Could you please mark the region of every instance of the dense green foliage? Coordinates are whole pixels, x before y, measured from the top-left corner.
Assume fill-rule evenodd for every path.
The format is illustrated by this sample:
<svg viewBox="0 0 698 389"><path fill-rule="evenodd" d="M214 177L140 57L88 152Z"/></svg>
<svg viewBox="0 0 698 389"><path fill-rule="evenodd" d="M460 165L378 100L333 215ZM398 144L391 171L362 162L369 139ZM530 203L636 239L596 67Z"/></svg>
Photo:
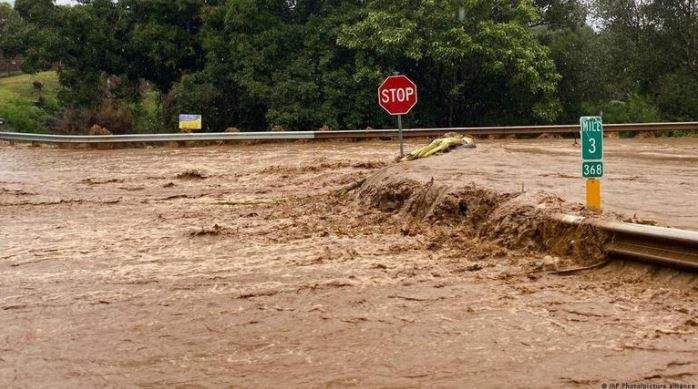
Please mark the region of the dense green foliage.
<svg viewBox="0 0 698 389"><path fill-rule="evenodd" d="M17 0L14 9L0 5L0 53L7 57L23 55L27 72L56 67L61 88L59 98L64 114L65 131L76 131L95 122L120 132L174 130L178 113L202 113L207 131L223 131L229 126L258 131L278 126L292 130L307 130L327 126L338 129L390 126L393 120L376 105L376 88L384 77L397 71L409 75L420 87L420 103L405 121L412 126L431 126L575 122L580 115L603 114L606 121L698 120L698 13L696 0L597 0L588 4L579 0L440 0L418 1L372 0L83 0L77 7L56 6L52 0Z"/></svg>
<svg viewBox="0 0 698 389"><path fill-rule="evenodd" d="M0 3L0 58L12 59L24 53L27 47L29 36L29 24L9 5L4 3Z"/></svg>
<svg viewBox="0 0 698 389"><path fill-rule="evenodd" d="M555 94L558 77L547 49L540 44L527 26L537 19L536 8L525 2L501 2L481 0L466 3L462 1L413 2L373 0L365 6L357 22L347 26L341 31L339 43L351 48L360 49L385 64L384 70L392 68L410 74L421 88L425 103L418 108L415 115L422 116L425 124L450 125L457 123L491 124L498 122L519 123L537 121L549 122L556 118L560 107Z"/></svg>
<svg viewBox="0 0 698 389"><path fill-rule="evenodd" d="M291 129L312 129L325 125L337 129L390 125L390 120L376 104L376 88L384 77L395 71L409 74L420 87L421 103L407 119L411 125L429 126L462 123L478 124L504 122L553 121L557 115L559 106L555 93L558 76L546 48L538 43L526 23L537 17L535 9L524 1L514 6L510 3L475 2L467 9L460 9L454 1L404 3L379 1L300 1L290 8L285 1L236 0L215 8L208 16L202 42L207 53L205 70L184 78L174 92L178 111L204 112L212 128L224 128L230 125L261 129L276 125Z"/></svg>

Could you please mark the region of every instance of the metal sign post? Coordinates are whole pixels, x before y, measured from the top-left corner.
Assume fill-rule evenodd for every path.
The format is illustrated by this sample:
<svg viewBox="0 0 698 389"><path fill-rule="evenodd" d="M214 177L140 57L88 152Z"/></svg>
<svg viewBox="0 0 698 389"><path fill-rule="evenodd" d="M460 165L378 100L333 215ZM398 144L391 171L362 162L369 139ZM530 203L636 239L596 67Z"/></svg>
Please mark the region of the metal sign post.
<svg viewBox="0 0 698 389"><path fill-rule="evenodd" d="M397 115L398 121L399 138L400 146L400 158L404 158L404 147L403 136L402 119L402 115Z"/></svg>
<svg viewBox="0 0 698 389"><path fill-rule="evenodd" d="M603 123L601 117L580 117L580 134L582 157L582 176L587 179L586 190L586 203L588 209L601 210L601 185L600 180L604 174L603 149Z"/></svg>

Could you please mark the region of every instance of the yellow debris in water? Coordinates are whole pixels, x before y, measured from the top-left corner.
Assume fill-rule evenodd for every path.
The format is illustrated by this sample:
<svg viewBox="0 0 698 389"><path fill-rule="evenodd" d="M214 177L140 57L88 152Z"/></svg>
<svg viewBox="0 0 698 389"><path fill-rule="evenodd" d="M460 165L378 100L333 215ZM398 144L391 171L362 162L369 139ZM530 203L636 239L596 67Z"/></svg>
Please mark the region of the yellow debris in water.
<svg viewBox="0 0 698 389"><path fill-rule="evenodd" d="M473 138L454 133L448 133L442 137L434 140L428 145L414 150L405 156L405 160L411 160L425 158L442 152L446 152L456 147L465 147L474 148L475 144Z"/></svg>

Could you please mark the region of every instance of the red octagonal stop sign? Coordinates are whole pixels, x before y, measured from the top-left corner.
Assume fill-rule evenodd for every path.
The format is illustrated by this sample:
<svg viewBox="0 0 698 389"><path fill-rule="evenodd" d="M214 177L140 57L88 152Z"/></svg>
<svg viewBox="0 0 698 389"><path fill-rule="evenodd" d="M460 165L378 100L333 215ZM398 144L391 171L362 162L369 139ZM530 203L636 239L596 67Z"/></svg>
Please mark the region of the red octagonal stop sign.
<svg viewBox="0 0 698 389"><path fill-rule="evenodd" d="M396 76L388 76L378 89L378 99L379 105L391 115L403 115L408 113L417 103L417 85L404 75L398 75Z"/></svg>

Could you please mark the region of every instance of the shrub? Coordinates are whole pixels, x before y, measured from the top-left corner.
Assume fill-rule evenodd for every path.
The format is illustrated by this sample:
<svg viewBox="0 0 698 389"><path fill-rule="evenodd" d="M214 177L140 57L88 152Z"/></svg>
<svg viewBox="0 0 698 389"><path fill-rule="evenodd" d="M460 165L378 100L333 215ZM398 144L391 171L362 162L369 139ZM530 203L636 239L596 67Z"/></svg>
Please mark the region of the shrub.
<svg viewBox="0 0 698 389"><path fill-rule="evenodd" d="M659 82L657 100L657 104L662 111L665 117L670 121L691 121L698 120L698 77L685 72L679 72L663 76Z"/></svg>
<svg viewBox="0 0 698 389"><path fill-rule="evenodd" d="M156 133L163 132L163 111L161 101L161 96L157 91L151 90L147 90L142 93L142 100L133 105L134 123L134 128L136 132L143 133Z"/></svg>
<svg viewBox="0 0 698 389"><path fill-rule="evenodd" d="M598 103L586 103L582 104L585 114L590 115L599 115L603 117L604 123L631 123L654 122L662 121L662 117L659 110L646 98L638 94L631 94L626 101L615 100ZM637 134L633 132L621 132L620 137L631 137Z"/></svg>
<svg viewBox="0 0 698 389"><path fill-rule="evenodd" d="M164 124L169 131L177 128L177 115L182 114L201 114L203 118L203 132L209 132L224 131L227 127L240 125L248 127L239 121L239 110L244 107L244 103L237 99L237 89L225 80L220 80L216 75L212 76L202 72L186 75L176 84L168 95L163 100L163 108Z"/></svg>
<svg viewBox="0 0 698 389"><path fill-rule="evenodd" d="M122 101L111 99L104 99L97 109L83 108L67 108L56 122L53 129L55 132L65 134L87 134L92 126L97 125L106 129L113 134L125 134L132 133L134 129L134 117L132 108Z"/></svg>
<svg viewBox="0 0 698 389"><path fill-rule="evenodd" d="M107 129L113 134L125 134L132 133L134 128L134 116L131 108L123 102L112 99L103 99L97 111L94 113L93 124L97 124Z"/></svg>
<svg viewBox="0 0 698 389"><path fill-rule="evenodd" d="M67 108L50 127L52 131L61 134L83 134L92 124L92 116L93 114L90 110L78 108Z"/></svg>
<svg viewBox="0 0 698 389"><path fill-rule="evenodd" d="M0 116L6 119L8 127L13 130L21 132L33 132L35 133L44 132L45 124L49 116L44 110L36 106L29 101L17 100L10 100L0 104Z"/></svg>
<svg viewBox="0 0 698 389"><path fill-rule="evenodd" d="M587 102L583 104L583 112L587 115L596 115L603 116L604 123L630 123L653 122L662 121L662 116L656 106L644 97L637 94L632 94L626 101L614 100L598 103L591 103Z"/></svg>

